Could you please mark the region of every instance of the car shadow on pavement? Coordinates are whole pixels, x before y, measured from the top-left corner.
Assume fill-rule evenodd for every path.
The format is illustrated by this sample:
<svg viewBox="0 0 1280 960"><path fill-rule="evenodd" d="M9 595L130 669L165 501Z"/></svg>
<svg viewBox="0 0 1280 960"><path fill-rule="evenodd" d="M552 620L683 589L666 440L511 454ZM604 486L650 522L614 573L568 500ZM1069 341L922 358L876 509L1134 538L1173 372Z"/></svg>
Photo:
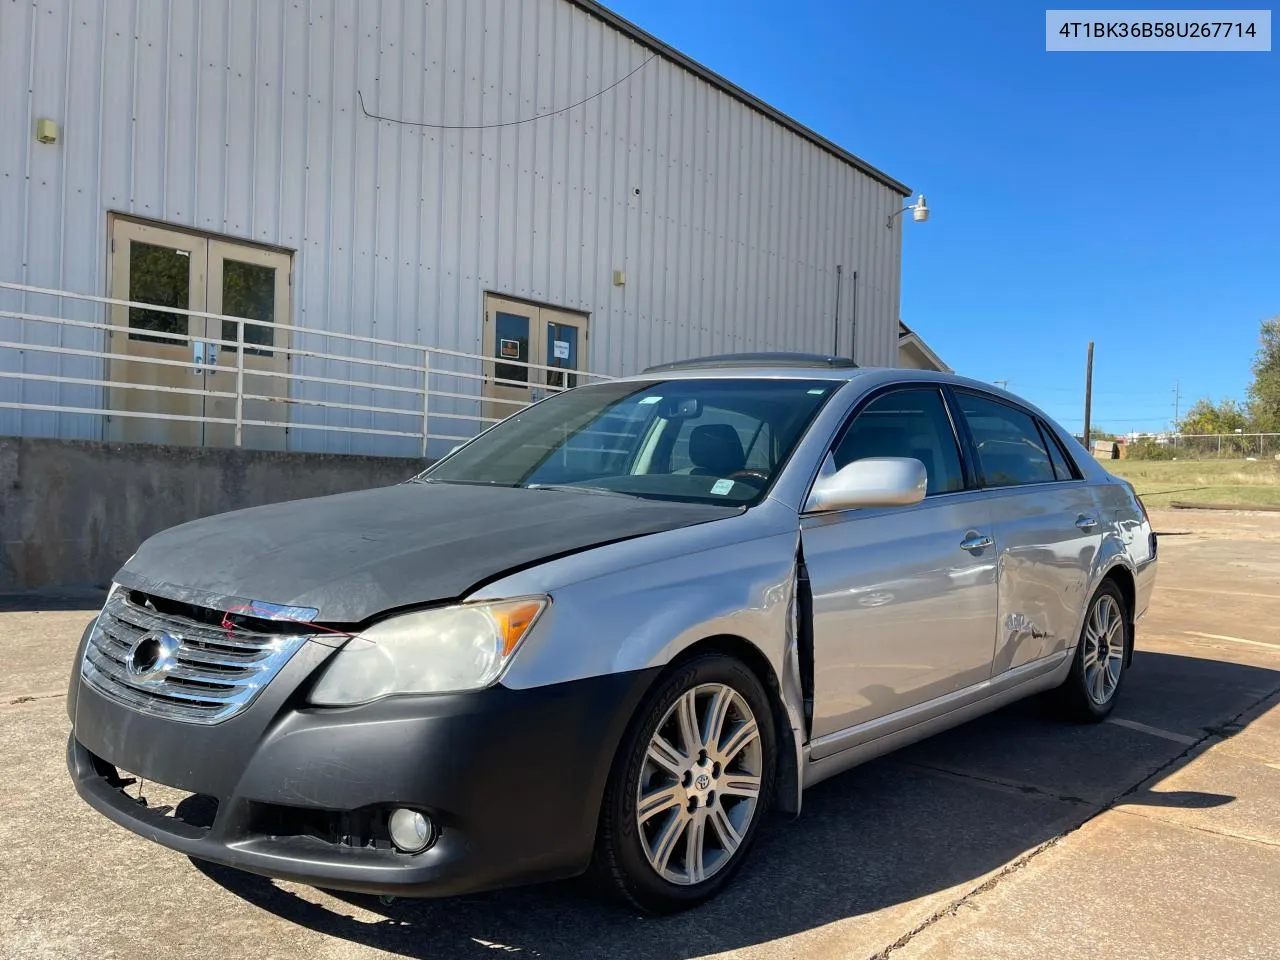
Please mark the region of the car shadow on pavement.
<svg viewBox="0 0 1280 960"><path fill-rule="evenodd" d="M212 880L261 909L328 935L410 958L464 958L509 951L535 957L679 960L754 945L855 918L871 925L877 911L912 903L907 930L957 899L992 872L1081 824L1110 805L1129 803L1199 808L1231 803L1229 794L1137 789L1153 775L1166 776L1185 764L1197 740L1211 733L1232 734L1236 718L1280 688L1280 671L1212 660L1139 652L1116 714L1126 724L1071 725L1058 720L1040 699L1025 701L824 782L806 793L803 814L796 820L771 819L743 871L718 898L698 909L674 917L650 918L598 900L584 882L573 881L438 900L397 900L389 904L367 896L322 893L203 863L195 864ZM931 902L911 903L938 894Z"/></svg>

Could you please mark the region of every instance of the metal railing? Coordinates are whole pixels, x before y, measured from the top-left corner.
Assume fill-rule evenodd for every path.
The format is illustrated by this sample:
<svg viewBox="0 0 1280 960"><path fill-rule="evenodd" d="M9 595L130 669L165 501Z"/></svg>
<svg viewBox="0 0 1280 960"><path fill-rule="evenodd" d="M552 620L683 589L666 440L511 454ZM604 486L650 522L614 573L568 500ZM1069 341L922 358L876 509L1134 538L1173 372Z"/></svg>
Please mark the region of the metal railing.
<svg viewBox="0 0 1280 960"><path fill-rule="evenodd" d="M248 427L394 438L402 444L415 439L417 453L426 458L431 441L464 442L490 424L539 399L541 391L558 392L580 382L612 378L587 371L349 333L0 281L0 410L97 417L99 438L106 437L105 418L212 424L230 428L234 446L245 446ZM175 412L123 401L139 393L226 401L235 414L213 415L205 402L200 413ZM181 317L188 333L128 325L132 309ZM170 345L185 353L185 358L141 355L128 349L140 336L153 345ZM235 324L234 340L190 333L192 318L213 326ZM186 370L203 379L188 386L147 382L161 378L162 368ZM493 386L526 390L528 399L492 396ZM217 383L212 375L234 373L234 388ZM248 325L270 331L270 336L245 336ZM316 448L317 443L290 443L290 447ZM525 379L514 379L510 372L523 370ZM275 345L283 333L288 345Z"/></svg>

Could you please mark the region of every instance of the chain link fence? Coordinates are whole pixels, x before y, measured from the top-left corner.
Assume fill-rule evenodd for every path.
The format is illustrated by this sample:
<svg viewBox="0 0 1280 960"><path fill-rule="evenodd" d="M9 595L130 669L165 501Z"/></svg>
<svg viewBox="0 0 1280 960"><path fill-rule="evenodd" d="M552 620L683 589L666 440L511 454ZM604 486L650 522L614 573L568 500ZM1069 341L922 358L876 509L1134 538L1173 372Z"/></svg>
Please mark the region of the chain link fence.
<svg viewBox="0 0 1280 960"><path fill-rule="evenodd" d="M1224 459L1247 460L1280 459L1280 433L1241 433L1227 434L1171 434L1131 439L1126 445L1126 456L1132 459Z"/></svg>

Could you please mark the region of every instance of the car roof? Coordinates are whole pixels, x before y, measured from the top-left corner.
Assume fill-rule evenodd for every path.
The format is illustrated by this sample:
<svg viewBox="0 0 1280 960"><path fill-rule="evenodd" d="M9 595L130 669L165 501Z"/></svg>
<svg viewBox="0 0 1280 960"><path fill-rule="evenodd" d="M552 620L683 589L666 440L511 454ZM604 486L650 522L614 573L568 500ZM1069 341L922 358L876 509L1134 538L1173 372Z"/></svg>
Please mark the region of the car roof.
<svg viewBox="0 0 1280 960"><path fill-rule="evenodd" d="M870 390L886 384L918 382L943 383L969 388L997 397L1003 397L1049 421L1054 422L1045 412L1022 397L989 383L952 373L907 368L843 366L828 365L826 355L790 354L736 354L651 367L640 373L619 379L619 381L655 381L740 378L799 379L858 382L861 388ZM766 362L765 358L786 357L788 362Z"/></svg>

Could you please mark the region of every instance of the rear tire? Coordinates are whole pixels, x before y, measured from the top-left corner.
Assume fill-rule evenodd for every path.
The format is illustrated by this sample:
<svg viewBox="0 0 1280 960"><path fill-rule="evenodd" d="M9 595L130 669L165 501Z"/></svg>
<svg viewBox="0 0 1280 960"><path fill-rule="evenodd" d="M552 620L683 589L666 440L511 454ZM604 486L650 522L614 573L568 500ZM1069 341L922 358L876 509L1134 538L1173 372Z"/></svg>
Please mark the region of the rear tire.
<svg viewBox="0 0 1280 960"><path fill-rule="evenodd" d="M1059 705L1068 718L1082 722L1101 722L1112 712L1127 673L1126 663L1133 644L1133 624L1122 592L1113 580L1107 578L1099 587L1089 604L1069 675L1056 692Z"/></svg>
<svg viewBox="0 0 1280 960"><path fill-rule="evenodd" d="M718 654L704 654L682 664L658 683L639 709L615 760L603 801L592 872L609 893L648 913L669 913L694 907L715 895L729 883L749 852L771 799L775 773L776 741L769 698L756 675L737 659Z"/></svg>

